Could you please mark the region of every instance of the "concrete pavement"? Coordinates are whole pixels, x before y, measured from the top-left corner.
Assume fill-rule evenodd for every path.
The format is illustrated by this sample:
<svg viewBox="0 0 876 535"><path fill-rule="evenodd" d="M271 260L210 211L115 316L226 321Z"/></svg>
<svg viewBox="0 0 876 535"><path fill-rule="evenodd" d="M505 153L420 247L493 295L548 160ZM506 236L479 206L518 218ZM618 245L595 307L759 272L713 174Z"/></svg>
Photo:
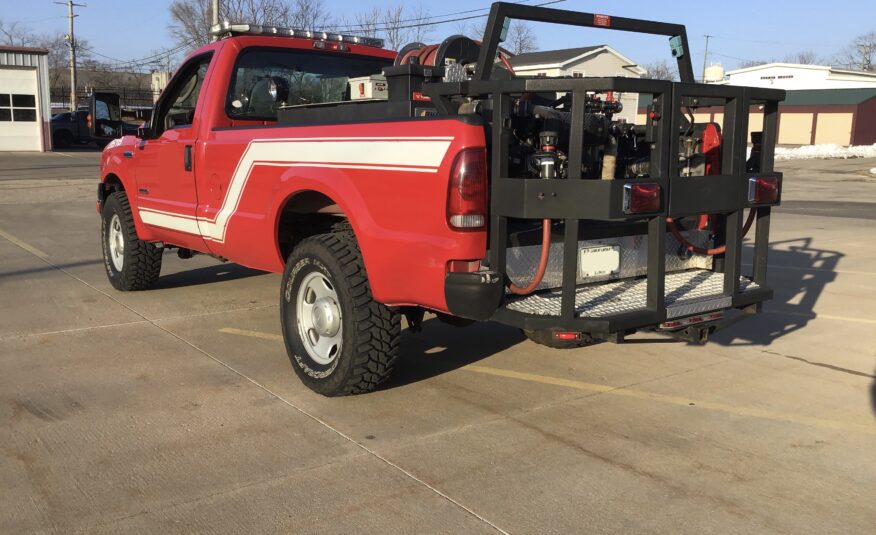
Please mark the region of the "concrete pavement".
<svg viewBox="0 0 876 535"><path fill-rule="evenodd" d="M96 153L74 153L68 173L56 167L59 156L0 155L0 476L0 533L281 532L312 533L387 532L491 533L645 532L662 533L868 533L876 523L876 257L871 215L876 211L876 182L865 174L875 161L784 162L786 210L779 210L773 222L770 281L777 291L765 314L718 334L709 346L695 347L649 335L637 335L630 343L556 352L524 340L516 330L489 323L458 330L429 319L420 335L404 332L401 365L387 389L364 396L327 400L298 383L278 338L278 277L200 257L185 262L167 254L158 289L121 294L110 289L102 269L94 200Z"/></svg>

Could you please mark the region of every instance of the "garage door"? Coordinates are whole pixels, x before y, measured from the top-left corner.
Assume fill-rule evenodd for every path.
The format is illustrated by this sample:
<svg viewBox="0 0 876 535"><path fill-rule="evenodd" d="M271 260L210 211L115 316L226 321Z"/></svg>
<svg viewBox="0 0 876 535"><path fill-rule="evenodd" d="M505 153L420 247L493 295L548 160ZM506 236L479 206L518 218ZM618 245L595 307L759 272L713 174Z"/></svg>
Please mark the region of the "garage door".
<svg viewBox="0 0 876 535"><path fill-rule="evenodd" d="M813 114L809 113L782 113L780 117L778 144L785 144L808 145L811 143L811 135Z"/></svg>
<svg viewBox="0 0 876 535"><path fill-rule="evenodd" d="M33 69L0 68L0 151L38 151L42 149L41 142L41 128L37 106L38 98L37 71Z"/></svg>
<svg viewBox="0 0 876 535"><path fill-rule="evenodd" d="M853 113L820 113L817 119L815 140L816 144L825 144L850 145L853 116Z"/></svg>

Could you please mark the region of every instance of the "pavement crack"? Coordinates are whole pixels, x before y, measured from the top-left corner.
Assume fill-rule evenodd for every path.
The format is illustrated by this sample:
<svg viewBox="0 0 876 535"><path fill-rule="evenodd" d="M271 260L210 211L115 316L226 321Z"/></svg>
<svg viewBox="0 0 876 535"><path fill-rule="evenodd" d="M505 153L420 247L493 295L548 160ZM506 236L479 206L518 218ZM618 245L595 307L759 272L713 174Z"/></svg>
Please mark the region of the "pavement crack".
<svg viewBox="0 0 876 535"><path fill-rule="evenodd" d="M156 328L171 336L247 381L283 403L369 454L391 468L397 471L488 526L497 532L507 535L509 533L496 524L398 464L338 429L316 415L288 400L261 383L200 347L148 317L106 292L64 269L46 258L42 257L18 243L10 240L14 244L25 250L43 262L102 295L141 318Z"/></svg>
<svg viewBox="0 0 876 535"><path fill-rule="evenodd" d="M842 373L872 379L876 379L876 375L867 373L822 362L812 361L804 358L764 349L760 352L767 354L781 357L805 363L812 366L825 368Z"/></svg>

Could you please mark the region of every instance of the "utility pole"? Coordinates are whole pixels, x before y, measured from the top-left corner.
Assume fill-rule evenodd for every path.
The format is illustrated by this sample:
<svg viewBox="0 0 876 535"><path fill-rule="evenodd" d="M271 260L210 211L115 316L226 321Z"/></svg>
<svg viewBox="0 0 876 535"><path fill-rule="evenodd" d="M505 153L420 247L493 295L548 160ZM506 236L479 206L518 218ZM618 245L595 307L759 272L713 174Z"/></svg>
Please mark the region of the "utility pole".
<svg viewBox="0 0 876 535"><path fill-rule="evenodd" d="M703 63L702 82L705 83L708 54L709 39L715 36L704 34L705 40L705 47Z"/></svg>
<svg viewBox="0 0 876 535"><path fill-rule="evenodd" d="M66 5L68 9L68 22L69 26L68 35L65 37L68 43L70 50L69 59L70 57L70 104L71 112L75 112L78 106L76 93L77 79L76 53L77 45L74 34L74 19L77 15L74 14L74 7L87 7L87 4L77 4L72 0L68 0L65 2L53 2L59 5Z"/></svg>
<svg viewBox="0 0 876 535"><path fill-rule="evenodd" d="M219 17L219 6L220 0L212 0L212 25L214 26L218 25L220 20ZM216 36L213 36L212 40L216 40Z"/></svg>

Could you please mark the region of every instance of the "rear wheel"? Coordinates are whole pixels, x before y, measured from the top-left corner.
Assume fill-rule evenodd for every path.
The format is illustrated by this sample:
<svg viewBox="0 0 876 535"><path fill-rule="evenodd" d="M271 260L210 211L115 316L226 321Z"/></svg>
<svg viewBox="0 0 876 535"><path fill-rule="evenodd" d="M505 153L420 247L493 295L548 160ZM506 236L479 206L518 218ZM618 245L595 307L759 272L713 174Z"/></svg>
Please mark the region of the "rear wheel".
<svg viewBox="0 0 876 535"><path fill-rule="evenodd" d="M296 372L306 386L323 395L336 396L363 393L374 390L390 376L398 354L400 338L400 315L386 306L374 301L358 246L351 230L341 230L308 238L298 244L288 258L282 282L281 307L282 330L288 355Z"/></svg>
<svg viewBox="0 0 876 535"><path fill-rule="evenodd" d="M125 193L120 191L108 196L103 206L101 228L104 263L108 278L113 287L122 291L134 291L147 289L153 285L159 277L162 260L162 250L151 243L142 241L138 238L130 206Z"/></svg>

